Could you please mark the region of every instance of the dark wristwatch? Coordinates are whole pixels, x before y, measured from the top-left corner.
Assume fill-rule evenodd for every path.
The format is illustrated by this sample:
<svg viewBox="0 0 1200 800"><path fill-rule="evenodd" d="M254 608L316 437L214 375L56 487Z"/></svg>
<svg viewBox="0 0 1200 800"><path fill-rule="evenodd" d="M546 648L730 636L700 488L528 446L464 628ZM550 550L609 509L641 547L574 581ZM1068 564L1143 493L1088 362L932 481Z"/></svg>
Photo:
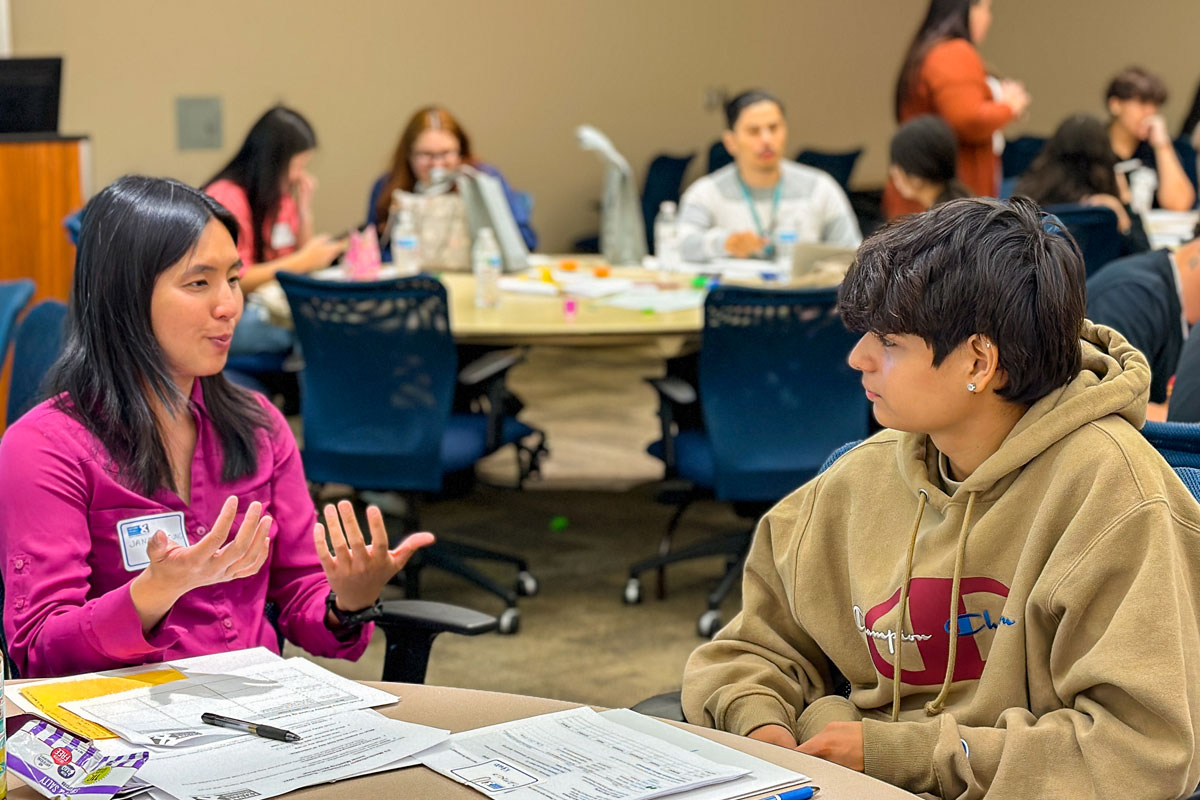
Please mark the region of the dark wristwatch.
<svg viewBox="0 0 1200 800"><path fill-rule="evenodd" d="M358 627L366 622L374 620L381 616L383 609L381 604L378 600L372 605L364 609L352 612L345 612L336 605L336 594L332 589L327 596L326 603L327 611L333 615L337 622L337 628L344 629Z"/></svg>

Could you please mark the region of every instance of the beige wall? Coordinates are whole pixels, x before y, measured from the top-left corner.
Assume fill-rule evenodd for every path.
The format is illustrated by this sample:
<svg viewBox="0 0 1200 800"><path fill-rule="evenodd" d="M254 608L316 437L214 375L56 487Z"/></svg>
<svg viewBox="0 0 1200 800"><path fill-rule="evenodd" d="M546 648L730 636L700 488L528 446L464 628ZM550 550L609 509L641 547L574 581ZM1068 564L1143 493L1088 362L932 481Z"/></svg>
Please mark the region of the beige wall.
<svg viewBox="0 0 1200 800"><path fill-rule="evenodd" d="M595 205L602 177L598 160L575 145L573 128L586 121L606 131L641 173L654 152L697 152L694 174L722 124L719 113L702 107L707 87L769 86L787 103L792 152L806 145L833 149L866 146L854 183L865 186L881 184L891 123L890 96L899 58L926 6L923 0L470 0L438 3L307 0L103 0L11 0L14 55L65 55L62 131L92 135L96 185L136 170L200 183L223 163L255 117L269 104L282 101L301 110L316 127L322 145L313 169L321 182L316 205L319 227L333 232L363 218L369 186L386 165L403 122L417 105L437 100L453 109L472 135L476 151L536 198L534 221L549 251L597 228ZM1070 110L1102 110L1099 95L1108 75L1127 62L1141 62L1163 73L1175 97L1166 109L1173 131L1184 114L1200 70L1194 40L1200 29L1200 5L1192 0L1146 0L1133 19L1127 3L1110 0L996 0L996 24L982 52L992 69L1026 81L1035 97L1030 117L1013 130L1047 131ZM177 151L173 99L181 95L218 95L223 99L225 148L218 151Z"/></svg>

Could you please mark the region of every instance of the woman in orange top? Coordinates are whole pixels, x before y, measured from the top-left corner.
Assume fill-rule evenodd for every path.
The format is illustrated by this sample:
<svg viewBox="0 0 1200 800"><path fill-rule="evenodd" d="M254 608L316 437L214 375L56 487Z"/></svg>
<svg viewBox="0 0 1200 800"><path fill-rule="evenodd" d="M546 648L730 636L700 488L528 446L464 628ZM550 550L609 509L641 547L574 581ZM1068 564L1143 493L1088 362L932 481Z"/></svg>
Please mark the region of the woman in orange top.
<svg viewBox="0 0 1200 800"><path fill-rule="evenodd" d="M993 134L1024 112L1031 99L1021 83L1009 80L1002 81L997 98L988 86L986 70L975 46L983 41L992 21L991 0L931 0L929 10L908 51L897 82L895 101L896 119L901 124L921 114L936 114L947 122L955 134L958 145L958 177L976 195L996 196L998 188L998 160L993 148ZM884 193L884 211L888 218L922 210L914 202L904 200L889 181Z"/></svg>

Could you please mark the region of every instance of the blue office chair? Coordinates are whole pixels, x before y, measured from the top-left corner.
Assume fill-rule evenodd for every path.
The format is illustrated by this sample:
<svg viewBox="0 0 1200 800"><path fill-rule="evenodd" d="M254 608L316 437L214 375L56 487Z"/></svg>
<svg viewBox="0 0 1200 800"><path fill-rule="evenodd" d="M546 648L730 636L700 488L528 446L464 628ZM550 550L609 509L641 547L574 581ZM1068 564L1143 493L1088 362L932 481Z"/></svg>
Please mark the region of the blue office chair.
<svg viewBox="0 0 1200 800"><path fill-rule="evenodd" d="M718 139L710 146L707 161L707 173L711 173L724 166L733 162L733 158L724 145L722 140Z"/></svg>
<svg viewBox="0 0 1200 800"><path fill-rule="evenodd" d="M674 431L674 407L696 401L698 395L679 378L650 379L663 400L660 409L663 438L651 446L651 453L665 460L667 481L662 497L678 506L659 547L659 555L632 565L624 596L627 603L641 602L641 572L659 570L659 597L663 595L663 569L669 564L704 556L725 555L730 565L697 625L701 636L711 636L720 626L719 603L738 580L752 532L744 529L672 552L672 540L684 510L705 493L735 504L735 509L755 517L815 475L832 449L850 439L861 439L868 434L869 408L858 374L845 361L858 337L845 329L836 311L837 289L799 290L768 290L720 286L706 297L699 364L699 397L702 401L704 429Z"/></svg>
<svg viewBox="0 0 1200 800"><path fill-rule="evenodd" d="M846 152L827 152L808 149L800 151L796 157L798 163L808 165L826 172L834 178L845 192L849 192L850 179L857 161L863 152L862 147Z"/></svg>
<svg viewBox="0 0 1200 800"><path fill-rule="evenodd" d="M42 382L47 372L58 356L63 343L63 329L67 308L61 301L49 299L36 304L23 319L14 337L13 364L7 405L6 418L10 425L46 397L42 389Z"/></svg>
<svg viewBox="0 0 1200 800"><path fill-rule="evenodd" d="M1048 137L1025 135L1006 142L1001 158L1002 178L1018 177L1024 173L1044 148Z"/></svg>
<svg viewBox="0 0 1200 800"><path fill-rule="evenodd" d="M683 178L694 154L690 153L680 157L664 154L660 154L653 158L648 168L641 196L647 242L648 252L655 252L654 231L654 222L662 202L668 201L679 203Z"/></svg>
<svg viewBox="0 0 1200 800"><path fill-rule="evenodd" d="M1200 468L1200 423L1172 422L1161 422L1147 421L1141 430L1142 434L1172 467Z"/></svg>
<svg viewBox="0 0 1200 800"><path fill-rule="evenodd" d="M1122 239L1118 226L1116 214L1107 207L1076 204L1045 205L1044 210L1057 216L1076 240L1084 259L1086 275L1090 276L1115 259L1121 257Z"/></svg>
<svg viewBox="0 0 1200 800"><path fill-rule="evenodd" d="M482 457L511 443L518 455L518 482L538 467L544 434L502 413L502 403L491 403L489 413L451 414L456 368L456 349L450 332L446 291L440 282L427 276L371 282L339 283L285 273L278 276L289 302L306 365L300 374L304 439L302 455L308 479L315 484L342 483L361 490L402 492L409 496L407 526L417 528L415 494L440 492L445 475L469 469ZM536 593L537 583L523 558L439 538L436 544L420 551L403 573L408 596L417 596L421 568L431 565L456 574L504 599L507 607L500 619L501 633L515 632L519 623L517 595ZM488 392L490 399L502 396L504 372L520 358L506 353L492 353L463 369L459 380L496 387ZM504 587L469 565L467 558L511 563L517 570L516 589Z"/></svg>
<svg viewBox="0 0 1200 800"><path fill-rule="evenodd" d="M35 283L29 279L19 279L17 280L0 282L0 368L2 368L12 338L17 316L33 296L35 289Z"/></svg>

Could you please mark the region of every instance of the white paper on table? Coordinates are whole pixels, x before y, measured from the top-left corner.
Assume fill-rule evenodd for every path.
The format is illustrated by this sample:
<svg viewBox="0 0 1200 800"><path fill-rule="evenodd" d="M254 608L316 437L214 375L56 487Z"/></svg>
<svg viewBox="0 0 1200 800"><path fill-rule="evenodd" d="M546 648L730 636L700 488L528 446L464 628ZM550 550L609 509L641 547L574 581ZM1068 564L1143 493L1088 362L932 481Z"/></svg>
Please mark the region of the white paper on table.
<svg viewBox="0 0 1200 800"><path fill-rule="evenodd" d="M573 275L569 273L560 273L555 276L565 293L585 298L597 298L614 295L632 290L636 284L633 280L626 278L601 278Z"/></svg>
<svg viewBox="0 0 1200 800"><path fill-rule="evenodd" d="M64 704L65 708L108 728L130 742L168 747L233 736L246 739L250 735L202 724L200 714L207 712L254 722L270 722L281 727L314 716L391 704L398 700L394 695L343 678L301 657L243 667L220 675L189 671L187 679Z"/></svg>
<svg viewBox="0 0 1200 800"><path fill-rule="evenodd" d="M423 765L485 794L521 800L644 800L735 779L747 773L747 769L718 763L652 736L617 723L583 707L455 734L442 745L418 756Z"/></svg>
<svg viewBox="0 0 1200 800"><path fill-rule="evenodd" d="M715 762L746 769L748 774L730 781L681 793L678 797L682 800L741 800L812 782L809 777L645 715L629 709L613 709L599 714L620 724L663 740Z"/></svg>
<svg viewBox="0 0 1200 800"><path fill-rule="evenodd" d="M447 738L448 731L391 719L369 712L353 711L312 719L290 726L302 739L298 742L281 742L252 736L154 754L139 776L169 795L190 800L214 800L221 797L241 797L262 800L311 785L354 777L396 763L407 756L427 749Z"/></svg>
<svg viewBox="0 0 1200 800"><path fill-rule="evenodd" d="M179 659L167 662L114 669L96 673L86 673L48 679L25 682L17 686L13 686L6 699L28 714L39 715L39 709L21 694L24 689L55 682L71 682L96 678L133 675L170 667L186 674L191 672L212 673L230 672L236 669L272 663L279 663L284 661L279 655L263 646L241 650Z"/></svg>
<svg viewBox="0 0 1200 800"><path fill-rule="evenodd" d="M559 287L553 283L540 280L515 276L503 276L498 279L498 286L500 290L515 293L548 296L554 296L559 294Z"/></svg>
<svg viewBox="0 0 1200 800"><path fill-rule="evenodd" d="M597 301L603 305L634 310L660 312L671 312L698 308L703 305L706 294L705 290L689 289L661 290L645 288L625 292Z"/></svg>

